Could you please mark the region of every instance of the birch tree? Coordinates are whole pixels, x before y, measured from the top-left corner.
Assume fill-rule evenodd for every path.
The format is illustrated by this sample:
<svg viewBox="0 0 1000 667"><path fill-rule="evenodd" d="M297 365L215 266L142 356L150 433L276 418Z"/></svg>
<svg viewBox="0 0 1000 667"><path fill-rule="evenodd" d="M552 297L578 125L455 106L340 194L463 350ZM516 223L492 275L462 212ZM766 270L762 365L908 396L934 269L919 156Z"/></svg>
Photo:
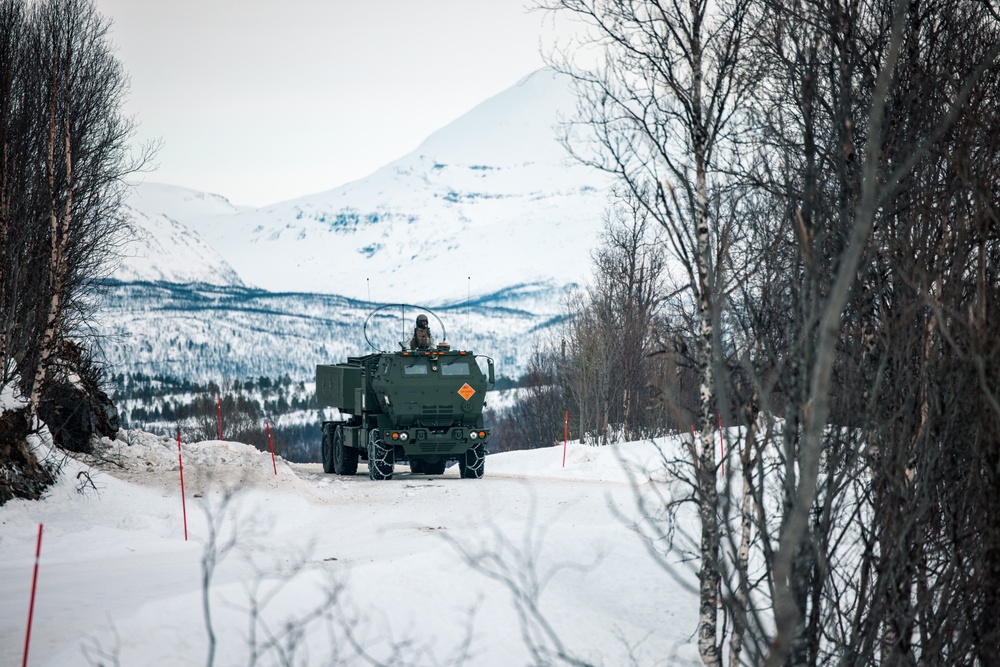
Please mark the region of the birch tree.
<svg viewBox="0 0 1000 667"><path fill-rule="evenodd" d="M717 412L715 368L718 362L719 255L728 229L717 205L725 179L719 162L733 128L733 115L747 91L737 69L750 3L743 0L686 3L639 0L552 0L541 5L581 19L590 29L577 47L598 54L594 67L574 66L569 51L557 56L555 65L574 78L580 100L578 118L593 139L589 146L567 141L567 147L580 161L613 174L665 232L669 255L685 274L689 296L697 312L698 330L696 359L700 386L700 438L697 498L700 506L701 538L699 649L706 665L721 665L717 622L720 585L716 443L714 426Z"/></svg>
<svg viewBox="0 0 1000 667"><path fill-rule="evenodd" d="M87 338L87 323L96 304L94 297L129 232L122 204L126 175L141 168L154 150L147 146L134 153L130 142L135 123L120 112L129 82L108 38L109 22L98 13L90 0L45 0L31 4L23 0L0 0L0 139L3 151L0 167L0 368L4 384L17 377L33 416L43 404L55 363L66 364L59 350L76 350L73 338Z"/></svg>

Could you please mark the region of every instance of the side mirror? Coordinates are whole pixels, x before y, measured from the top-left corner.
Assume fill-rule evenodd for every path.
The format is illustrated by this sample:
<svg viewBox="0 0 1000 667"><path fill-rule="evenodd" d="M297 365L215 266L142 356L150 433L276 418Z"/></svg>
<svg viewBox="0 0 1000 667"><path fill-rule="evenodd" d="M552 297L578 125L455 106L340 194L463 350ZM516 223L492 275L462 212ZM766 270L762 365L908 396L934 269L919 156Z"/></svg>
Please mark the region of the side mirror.
<svg viewBox="0 0 1000 667"><path fill-rule="evenodd" d="M488 367L488 390L492 390L495 384L494 359L487 357Z"/></svg>

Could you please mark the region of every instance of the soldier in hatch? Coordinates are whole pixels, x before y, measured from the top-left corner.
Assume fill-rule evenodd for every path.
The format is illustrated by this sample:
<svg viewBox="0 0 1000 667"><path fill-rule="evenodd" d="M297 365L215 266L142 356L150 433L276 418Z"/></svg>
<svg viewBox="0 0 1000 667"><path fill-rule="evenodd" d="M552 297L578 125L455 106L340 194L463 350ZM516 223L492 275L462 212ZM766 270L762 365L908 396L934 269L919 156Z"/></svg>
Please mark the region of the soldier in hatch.
<svg viewBox="0 0 1000 667"><path fill-rule="evenodd" d="M433 337L428 326L428 319L426 315L422 314L416 318L416 326L413 336L410 341L409 345L411 349L428 349L433 347L434 343Z"/></svg>

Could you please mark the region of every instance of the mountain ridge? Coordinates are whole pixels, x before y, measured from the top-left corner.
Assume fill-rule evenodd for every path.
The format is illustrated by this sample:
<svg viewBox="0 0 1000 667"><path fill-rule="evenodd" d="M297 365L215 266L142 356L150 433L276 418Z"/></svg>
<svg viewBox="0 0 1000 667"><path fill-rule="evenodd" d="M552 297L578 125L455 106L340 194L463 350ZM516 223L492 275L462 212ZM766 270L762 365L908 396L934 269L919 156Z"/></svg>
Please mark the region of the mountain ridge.
<svg viewBox="0 0 1000 667"><path fill-rule="evenodd" d="M188 229L219 255L218 261L204 261L207 282L220 284L230 268L243 283L275 291L310 292L364 297L375 287L378 300L438 301L467 298L470 287L484 295L521 282L579 282L585 278L591 249L599 231L608 179L594 170L571 163L557 140L554 127L573 100L566 78L550 70L538 70L430 135L417 149L367 176L327 191L255 209L234 206L221 197L170 186L138 183L128 205L150 219L162 214ZM170 271L163 269L145 279L171 280ZM193 282L191 270L176 282ZM129 278L143 279L137 270Z"/></svg>
<svg viewBox="0 0 1000 667"><path fill-rule="evenodd" d="M253 287L108 280L98 325L104 356L116 372L177 377L196 381L289 375L297 380L311 378L318 363L335 363L373 351L365 341L369 337L383 351L397 349L398 341L412 329L413 308L390 311L366 326L368 315L376 308L387 305L327 294L272 292ZM540 284L518 286L469 303L444 303L427 308L442 318L452 347L473 350L496 358L499 375L516 378L523 372L532 348L533 332L556 325L561 319L558 312L512 308L510 302L547 304L555 300L548 292L562 288Z"/></svg>

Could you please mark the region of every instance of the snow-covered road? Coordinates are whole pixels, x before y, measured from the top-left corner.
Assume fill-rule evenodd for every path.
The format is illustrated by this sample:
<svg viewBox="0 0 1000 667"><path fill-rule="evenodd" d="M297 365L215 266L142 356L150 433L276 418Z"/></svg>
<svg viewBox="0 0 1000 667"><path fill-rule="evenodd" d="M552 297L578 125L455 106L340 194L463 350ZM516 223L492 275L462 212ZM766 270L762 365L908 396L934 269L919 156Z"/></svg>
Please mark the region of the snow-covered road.
<svg viewBox="0 0 1000 667"><path fill-rule="evenodd" d="M363 654L385 664L521 665L537 662L528 645L535 644L596 664L697 664L694 638L698 597L683 589L652 558L629 524L635 513L634 490L623 470L623 458L638 468L653 469L658 454L650 442L596 449L571 444L565 469L561 466L562 447L490 456L484 480L462 480L453 466L442 476L410 475L404 463L390 482L371 482L363 466L353 478L324 475L319 465L279 463L276 476L269 457L238 443L210 442L183 444L189 541L183 539L176 443L143 434L107 452L122 466L104 464L99 470L70 459L61 482L42 503L13 501L0 509L0 556L6 567L0 586L0 664L21 664L38 525L45 523L29 663L33 665L98 665L98 653L116 656L122 665L194 665L206 663L209 643L202 598L202 564L211 516L220 527L220 543L238 538L216 570L210 596L217 665L252 665L250 646L257 646L257 664L370 664ZM77 491L88 471L96 486ZM521 621L537 606L540 616Z"/></svg>

